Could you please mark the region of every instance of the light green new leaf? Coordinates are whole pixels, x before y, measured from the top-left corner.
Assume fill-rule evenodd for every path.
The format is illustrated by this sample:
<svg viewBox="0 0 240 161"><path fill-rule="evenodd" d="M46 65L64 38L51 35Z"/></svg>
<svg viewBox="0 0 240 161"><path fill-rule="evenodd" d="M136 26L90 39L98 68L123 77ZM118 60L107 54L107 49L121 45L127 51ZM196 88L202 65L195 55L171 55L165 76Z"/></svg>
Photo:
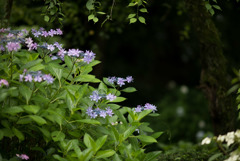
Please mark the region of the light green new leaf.
<svg viewBox="0 0 240 161"><path fill-rule="evenodd" d="M88 21L92 20L92 18L93 20L95 16L92 14L88 16Z"/></svg>
<svg viewBox="0 0 240 161"><path fill-rule="evenodd" d="M23 133L14 127L12 129L13 133L17 136L20 141L23 141L25 137L24 137Z"/></svg>
<svg viewBox="0 0 240 161"><path fill-rule="evenodd" d="M140 22L146 24L145 19L144 17L140 16L139 15L138 19Z"/></svg>
<svg viewBox="0 0 240 161"><path fill-rule="evenodd" d="M50 20L49 16L45 15L44 17L44 21L49 22L49 18Z"/></svg>
<svg viewBox="0 0 240 161"><path fill-rule="evenodd" d="M26 69L28 69L39 64L44 60L40 59L36 59L38 60L34 60L27 63L23 66L22 65L21 70Z"/></svg>
<svg viewBox="0 0 240 161"><path fill-rule="evenodd" d="M128 138L129 136L133 134L133 133L137 128L137 126L131 126L127 128L127 129L123 134L123 138L124 140Z"/></svg>
<svg viewBox="0 0 240 161"><path fill-rule="evenodd" d="M93 18L94 23L98 22L98 18L96 17Z"/></svg>
<svg viewBox="0 0 240 161"><path fill-rule="evenodd" d="M148 143L153 143L158 141L154 138L155 137L144 135L137 135L139 136L134 136L136 137L143 142Z"/></svg>
<svg viewBox="0 0 240 161"><path fill-rule="evenodd" d="M84 138L84 144L89 148L96 149L96 144L94 140L93 139L89 134L85 133Z"/></svg>
<svg viewBox="0 0 240 161"><path fill-rule="evenodd" d="M145 13L148 12L146 8L143 8L138 11Z"/></svg>
<svg viewBox="0 0 240 161"><path fill-rule="evenodd" d="M221 10L220 6L216 5L211 5L216 9Z"/></svg>
<svg viewBox="0 0 240 161"><path fill-rule="evenodd" d="M118 97L112 101L109 102L122 102L127 99L123 97Z"/></svg>
<svg viewBox="0 0 240 161"><path fill-rule="evenodd" d="M208 3L206 3L205 6L207 9L208 10L212 9L212 6Z"/></svg>
<svg viewBox="0 0 240 161"><path fill-rule="evenodd" d="M90 10L94 10L94 3L93 5L94 1L95 0L88 0L86 4L87 9Z"/></svg>
<svg viewBox="0 0 240 161"><path fill-rule="evenodd" d="M61 161L68 161L68 160L63 158L60 156L56 154L55 155L54 153L53 158L58 160Z"/></svg>
<svg viewBox="0 0 240 161"><path fill-rule="evenodd" d="M103 136L97 139L96 144L96 151L97 151L103 146L106 141L108 136L106 135Z"/></svg>
<svg viewBox="0 0 240 161"><path fill-rule="evenodd" d="M84 119L80 120L76 120L76 122L78 122L90 124L96 124L100 125L101 123L99 121L90 119Z"/></svg>
<svg viewBox="0 0 240 161"><path fill-rule="evenodd" d="M120 91L122 91L127 93L131 93L137 91L134 87L130 87L126 88Z"/></svg>
<svg viewBox="0 0 240 161"><path fill-rule="evenodd" d="M39 116L35 115L30 115L27 117L29 117L38 124L41 125L48 123L46 121L46 120Z"/></svg>
<svg viewBox="0 0 240 161"><path fill-rule="evenodd" d="M143 161L154 161L154 159L155 159L163 152L159 151L153 151L155 152L151 152L147 153L147 154L144 159Z"/></svg>
<svg viewBox="0 0 240 161"><path fill-rule="evenodd" d="M136 14L129 14L128 17L130 19L136 16Z"/></svg>
<svg viewBox="0 0 240 161"><path fill-rule="evenodd" d="M15 115L16 114L24 111L21 107L17 106L14 106L12 107L7 108L3 111L6 113L10 114L11 115Z"/></svg>
<svg viewBox="0 0 240 161"><path fill-rule="evenodd" d="M110 149L109 150L99 151L97 152L96 157L97 159L102 158L106 158L111 156L115 154L115 151Z"/></svg>
<svg viewBox="0 0 240 161"><path fill-rule="evenodd" d="M63 70L52 66L53 67L51 67L53 71L52 74L57 77L58 80L60 81L62 77Z"/></svg>
<svg viewBox="0 0 240 161"><path fill-rule="evenodd" d="M24 108L23 109L27 112L29 112L35 114L40 110L40 107L35 105L26 105L22 107Z"/></svg>
<svg viewBox="0 0 240 161"><path fill-rule="evenodd" d="M153 111L151 110L145 110L143 111L138 115L137 120L139 121L147 115Z"/></svg>
<svg viewBox="0 0 240 161"><path fill-rule="evenodd" d="M135 18L131 18L130 20L130 24L133 23L134 23L138 20Z"/></svg>
<svg viewBox="0 0 240 161"><path fill-rule="evenodd" d="M63 132L59 131L55 131L51 133L52 140L53 139L55 142L59 141L63 141L65 137L65 134Z"/></svg>
<svg viewBox="0 0 240 161"><path fill-rule="evenodd" d="M80 75L76 77L75 80L75 81L84 82L90 82L95 83L102 82L98 79L94 77L96 76L92 75Z"/></svg>

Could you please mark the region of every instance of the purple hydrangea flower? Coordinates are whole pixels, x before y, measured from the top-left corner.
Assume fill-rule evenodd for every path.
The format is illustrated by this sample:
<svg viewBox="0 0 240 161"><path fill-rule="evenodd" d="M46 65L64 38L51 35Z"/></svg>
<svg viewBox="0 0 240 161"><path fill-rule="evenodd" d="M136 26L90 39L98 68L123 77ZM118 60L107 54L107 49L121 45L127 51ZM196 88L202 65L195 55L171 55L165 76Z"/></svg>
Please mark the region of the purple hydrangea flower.
<svg viewBox="0 0 240 161"><path fill-rule="evenodd" d="M113 113L112 108L111 110L109 106L107 109L106 107L106 113L107 115L112 117Z"/></svg>
<svg viewBox="0 0 240 161"><path fill-rule="evenodd" d="M133 82L133 77L132 76L128 76L127 78L126 76L126 81L129 83Z"/></svg>
<svg viewBox="0 0 240 161"><path fill-rule="evenodd" d="M46 31L42 31L42 32L41 36L46 37L48 36L48 32Z"/></svg>
<svg viewBox="0 0 240 161"><path fill-rule="evenodd" d="M63 33L61 29L56 29L56 34L58 35L62 35Z"/></svg>
<svg viewBox="0 0 240 161"><path fill-rule="evenodd" d="M107 114L105 110L101 110L99 116L104 118L108 115Z"/></svg>
<svg viewBox="0 0 240 161"><path fill-rule="evenodd" d="M144 109L147 110L149 109L154 111L153 112L157 111L157 107L154 105L147 103L144 105Z"/></svg>
<svg viewBox="0 0 240 161"><path fill-rule="evenodd" d="M31 74L28 74L24 77L26 82L32 82L32 78L33 79Z"/></svg>
<svg viewBox="0 0 240 161"><path fill-rule="evenodd" d="M8 81L4 79L0 79L0 86L5 85L5 86L9 86L9 85Z"/></svg>
<svg viewBox="0 0 240 161"><path fill-rule="evenodd" d="M83 61L87 63L88 65L95 57L95 53L94 53L91 51L86 51L84 54L84 56Z"/></svg>
<svg viewBox="0 0 240 161"><path fill-rule="evenodd" d="M22 74L20 74L19 77L19 81L22 82L23 80L24 75Z"/></svg>
<svg viewBox="0 0 240 161"><path fill-rule="evenodd" d="M97 91L93 91L92 95L90 95L90 98L92 101L99 102L97 101L101 99L101 96L99 96Z"/></svg>
<svg viewBox="0 0 240 161"><path fill-rule="evenodd" d="M34 36L34 37L38 37L42 35L43 34L39 31L35 31L37 32L32 32Z"/></svg>
<svg viewBox="0 0 240 161"><path fill-rule="evenodd" d="M38 76L35 76L34 81L37 82L41 82L42 81L42 77L40 75L36 75Z"/></svg>
<svg viewBox="0 0 240 161"><path fill-rule="evenodd" d="M62 44L60 44L57 42L55 42L54 45L55 46L60 50L62 49Z"/></svg>
<svg viewBox="0 0 240 161"><path fill-rule="evenodd" d="M87 115L91 116L92 112L93 112L92 107L88 107L87 112L86 111Z"/></svg>
<svg viewBox="0 0 240 161"><path fill-rule="evenodd" d="M5 47L4 49L3 45L0 45L0 51L5 51Z"/></svg>
<svg viewBox="0 0 240 161"><path fill-rule="evenodd" d="M66 52L64 49L62 49L58 51L57 55L62 59L63 59Z"/></svg>
<svg viewBox="0 0 240 161"><path fill-rule="evenodd" d="M111 94L106 95L106 99L110 101L112 101L116 99L116 96L110 93Z"/></svg>
<svg viewBox="0 0 240 161"><path fill-rule="evenodd" d="M56 31L52 29L49 31L48 30L48 35L52 37L56 34Z"/></svg>
<svg viewBox="0 0 240 161"><path fill-rule="evenodd" d="M25 154L17 154L15 155L23 160L28 160L30 158Z"/></svg>
<svg viewBox="0 0 240 161"><path fill-rule="evenodd" d="M53 83L54 79L50 74L46 74L42 76L43 80L47 81L48 85L49 84Z"/></svg>
<svg viewBox="0 0 240 161"><path fill-rule="evenodd" d="M126 80L122 78L118 78L117 80L117 84L121 87L121 86L126 84L125 83Z"/></svg>
<svg viewBox="0 0 240 161"><path fill-rule="evenodd" d="M134 110L136 112L142 112L142 108L139 104Z"/></svg>
<svg viewBox="0 0 240 161"><path fill-rule="evenodd" d="M82 51L78 49L69 49L68 54L68 56L74 56L79 57L79 55Z"/></svg>
<svg viewBox="0 0 240 161"><path fill-rule="evenodd" d="M108 82L112 84L114 84L115 80L116 82L116 77L108 77Z"/></svg>
<svg viewBox="0 0 240 161"><path fill-rule="evenodd" d="M14 34L10 33L5 37L9 38L13 38L14 36Z"/></svg>
<svg viewBox="0 0 240 161"><path fill-rule="evenodd" d="M33 41L31 37L25 39L25 43L28 45L33 43Z"/></svg>
<svg viewBox="0 0 240 161"><path fill-rule="evenodd" d="M8 42L6 46L6 48L7 48L9 52L14 51L18 51L20 48L20 44L17 42Z"/></svg>
<svg viewBox="0 0 240 161"><path fill-rule="evenodd" d="M51 51L52 51L56 48L51 44L49 45L47 45L47 49Z"/></svg>

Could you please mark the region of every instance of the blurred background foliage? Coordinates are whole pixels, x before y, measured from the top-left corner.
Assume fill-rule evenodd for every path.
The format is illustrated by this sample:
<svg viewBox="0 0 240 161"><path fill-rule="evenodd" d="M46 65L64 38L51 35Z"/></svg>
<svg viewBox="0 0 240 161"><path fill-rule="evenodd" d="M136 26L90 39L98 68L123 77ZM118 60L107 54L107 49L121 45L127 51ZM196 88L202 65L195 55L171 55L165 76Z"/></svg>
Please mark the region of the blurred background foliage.
<svg viewBox="0 0 240 161"><path fill-rule="evenodd" d="M44 1L37 0L21 1L15 0L13 3L9 26L14 27L24 27L35 26L36 28L43 27L47 29L56 28L61 28L64 33L61 41L65 44L65 48L78 48L81 50L92 50L97 54L97 58L103 62L95 68L94 73L99 78L111 76L124 76L132 75L135 79L133 85L139 90L134 94L125 96L129 99L123 105L134 107L139 104L145 104L145 102L149 102L158 106L158 111L161 115L153 120L148 120L152 124L152 128L158 131L162 129L165 133L160 140L161 144L155 146L164 150L164 144L175 143L182 141L197 143L202 138L212 132L212 126L209 114L207 101L199 87L200 74L201 70L199 55L199 49L198 42L189 18L185 10L183 1L165 0L150 0L147 6L148 12L145 16L146 21L146 25L139 23L129 25L128 14L132 13L133 9L126 7L126 4L120 1L116 1L112 15L112 20L107 21L101 28L101 24L105 19L105 15L99 15L99 23L88 22L88 18L89 12L86 7L86 1L71 0L63 1L61 10L63 13L61 24L57 21L46 23L43 14ZM222 0L218 0L218 5L222 8L222 12L217 10L215 14L212 18L220 33L223 44L224 54L228 61L228 73L233 76L232 68L239 69L240 51L240 25L239 16L240 8L239 3ZM102 10L110 12L110 8L108 2L102 2ZM4 0L0 0L0 5L4 7Z"/></svg>

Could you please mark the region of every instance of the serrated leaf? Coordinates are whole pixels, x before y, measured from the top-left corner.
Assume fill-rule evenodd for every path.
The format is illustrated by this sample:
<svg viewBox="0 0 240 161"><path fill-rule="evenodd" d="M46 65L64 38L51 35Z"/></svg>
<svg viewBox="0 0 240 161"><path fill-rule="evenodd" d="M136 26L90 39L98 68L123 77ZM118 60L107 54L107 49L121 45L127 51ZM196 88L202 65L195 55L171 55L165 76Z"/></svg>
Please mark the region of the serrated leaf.
<svg viewBox="0 0 240 161"><path fill-rule="evenodd" d="M34 114L36 114L40 109L40 107L35 105L27 105L23 106L23 109L28 112L30 112Z"/></svg>
<svg viewBox="0 0 240 161"><path fill-rule="evenodd" d="M137 135L139 136L134 136L143 142L148 143L153 143L158 141L154 138L155 137L144 135Z"/></svg>
<svg viewBox="0 0 240 161"><path fill-rule="evenodd" d="M148 12L146 8L143 8L138 11L145 13Z"/></svg>
<svg viewBox="0 0 240 161"><path fill-rule="evenodd" d="M111 156L115 154L115 151L110 149L108 150L98 151L96 155L96 157L97 159L102 158L106 158Z"/></svg>
<svg viewBox="0 0 240 161"><path fill-rule="evenodd" d="M130 24L133 23L134 23L138 20L135 18L131 18L130 20Z"/></svg>
<svg viewBox="0 0 240 161"><path fill-rule="evenodd" d="M130 19L136 16L136 14L129 14L128 17Z"/></svg>
<svg viewBox="0 0 240 161"><path fill-rule="evenodd" d="M122 91L127 93L131 93L137 91L134 87L129 87L121 90Z"/></svg>
<svg viewBox="0 0 240 161"><path fill-rule="evenodd" d="M142 23L146 24L145 19L144 17L140 16L139 16L138 20Z"/></svg>
<svg viewBox="0 0 240 161"><path fill-rule="evenodd" d="M35 115L30 115L27 117L29 117L38 124L41 125L48 123L46 121L46 120L39 116Z"/></svg>

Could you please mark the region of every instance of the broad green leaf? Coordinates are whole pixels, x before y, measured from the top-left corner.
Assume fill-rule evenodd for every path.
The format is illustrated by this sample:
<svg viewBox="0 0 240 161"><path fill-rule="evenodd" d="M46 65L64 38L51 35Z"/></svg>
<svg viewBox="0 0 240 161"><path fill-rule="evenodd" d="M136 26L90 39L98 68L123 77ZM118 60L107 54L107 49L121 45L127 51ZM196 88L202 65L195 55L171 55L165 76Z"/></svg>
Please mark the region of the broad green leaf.
<svg viewBox="0 0 240 161"><path fill-rule="evenodd" d="M65 137L65 134L63 132L59 131L55 131L51 133L52 140L53 139L55 142L59 141L63 141Z"/></svg>
<svg viewBox="0 0 240 161"><path fill-rule="evenodd" d="M109 102L122 102L127 99L123 97L118 97L112 101Z"/></svg>
<svg viewBox="0 0 240 161"><path fill-rule="evenodd" d="M98 151L96 155L97 160L98 159L101 158L106 158L111 156L115 154L115 151L111 149L108 150Z"/></svg>
<svg viewBox="0 0 240 161"><path fill-rule="evenodd" d="M45 66L41 64L38 64L34 66L29 69L29 71L37 71L45 69Z"/></svg>
<svg viewBox="0 0 240 161"><path fill-rule="evenodd" d="M163 152L159 151L153 151L155 152L151 152L147 153L147 154L143 161L154 161L154 159L155 159Z"/></svg>
<svg viewBox="0 0 240 161"><path fill-rule="evenodd" d="M86 4L87 9L90 10L94 10L94 3L93 5L94 1L95 0L88 0Z"/></svg>
<svg viewBox="0 0 240 161"><path fill-rule="evenodd" d="M134 136L143 142L148 143L153 143L158 141L154 138L155 137L144 135L137 135L139 136Z"/></svg>
<svg viewBox="0 0 240 161"><path fill-rule="evenodd" d="M220 6L216 5L211 5L216 9L221 10Z"/></svg>
<svg viewBox="0 0 240 161"><path fill-rule="evenodd" d="M41 59L36 59L38 60L34 60L27 63L23 66L22 65L21 70L28 69L39 64L44 60Z"/></svg>
<svg viewBox="0 0 240 161"><path fill-rule="evenodd" d="M76 108L75 107L74 100L73 94L72 96L69 92L66 96L66 100L67 106L72 113L72 109Z"/></svg>
<svg viewBox="0 0 240 161"><path fill-rule="evenodd" d="M35 114L40 110L40 107L35 105L27 105L23 106L23 109L28 112Z"/></svg>
<svg viewBox="0 0 240 161"><path fill-rule="evenodd" d="M51 73L55 76L56 76L59 81L61 80L63 71L62 69L58 69L58 68L51 66L53 67L51 67L53 72Z"/></svg>
<svg viewBox="0 0 240 161"><path fill-rule="evenodd" d="M32 119L30 118L20 118L17 122L17 124L30 124L32 121Z"/></svg>
<svg viewBox="0 0 240 161"><path fill-rule="evenodd" d="M129 6L130 7L134 6L138 4L138 2L134 2L136 3L129 3L128 7Z"/></svg>
<svg viewBox="0 0 240 161"><path fill-rule="evenodd" d="M22 84L19 88L19 91L22 96L26 99L27 105L31 97L32 91L30 88Z"/></svg>
<svg viewBox="0 0 240 161"><path fill-rule="evenodd" d="M136 16L136 14L129 14L128 17L130 19Z"/></svg>
<svg viewBox="0 0 240 161"><path fill-rule="evenodd" d="M209 11L212 16L215 14L215 11L212 9L209 10Z"/></svg>
<svg viewBox="0 0 240 161"><path fill-rule="evenodd" d="M84 86L83 84L75 94L76 100L76 104L82 99L87 89L88 85L89 84L84 84Z"/></svg>
<svg viewBox="0 0 240 161"><path fill-rule="evenodd" d="M94 151L93 152L92 148L87 148L89 149L86 149L82 152L80 157L82 161L88 161L92 158Z"/></svg>
<svg viewBox="0 0 240 161"><path fill-rule="evenodd" d="M140 16L139 15L138 19L140 22L146 24L145 19L144 17Z"/></svg>
<svg viewBox="0 0 240 161"><path fill-rule="evenodd" d="M139 121L147 115L153 111L151 110L145 110L141 112L138 116L137 120Z"/></svg>
<svg viewBox="0 0 240 161"><path fill-rule="evenodd" d="M96 150L97 152L100 148L101 150L101 148L104 144L106 141L108 136L106 135L103 136L97 139L96 144Z"/></svg>
<svg viewBox="0 0 240 161"><path fill-rule="evenodd" d="M207 9L208 10L212 9L212 6L208 3L206 3L205 6Z"/></svg>
<svg viewBox="0 0 240 161"><path fill-rule="evenodd" d="M137 91L134 87L129 87L121 90L122 91L127 93L131 93Z"/></svg>
<svg viewBox="0 0 240 161"><path fill-rule="evenodd" d="M138 11L145 13L148 12L146 8L143 8Z"/></svg>
<svg viewBox="0 0 240 161"><path fill-rule="evenodd" d="M98 18L96 17L93 18L94 23L98 22Z"/></svg>
<svg viewBox="0 0 240 161"><path fill-rule="evenodd" d="M49 18L50 20L49 16L45 15L44 17L44 21L49 22Z"/></svg>
<svg viewBox="0 0 240 161"><path fill-rule="evenodd" d="M113 159L115 161L122 161L117 153L115 153Z"/></svg>
<svg viewBox="0 0 240 161"><path fill-rule="evenodd" d="M151 135L151 136L156 139L161 136L164 132L157 132Z"/></svg>
<svg viewBox="0 0 240 161"><path fill-rule="evenodd" d="M85 133L84 138L84 143L87 147L92 149L96 149L96 144L94 140L93 139L89 134Z"/></svg>
<svg viewBox="0 0 240 161"><path fill-rule="evenodd" d="M14 127L12 129L13 133L17 136L20 141L23 141L25 137L24 137L23 133Z"/></svg>
<svg viewBox="0 0 240 161"><path fill-rule="evenodd" d="M9 129L5 128L0 130L3 132L4 136L11 138L15 136L14 135L11 129Z"/></svg>
<svg viewBox="0 0 240 161"><path fill-rule="evenodd" d="M64 58L64 60L70 70L72 67L73 63L70 57L65 55Z"/></svg>
<svg viewBox="0 0 240 161"><path fill-rule="evenodd" d="M4 111L4 112L9 114L12 115L16 115L16 114L24 111L21 107L17 106L13 106L13 107L6 108Z"/></svg>
<svg viewBox="0 0 240 161"><path fill-rule="evenodd" d="M217 153L213 155L207 160L210 161L217 161L219 159L216 159L223 155L222 153Z"/></svg>
<svg viewBox="0 0 240 161"><path fill-rule="evenodd" d="M115 114L119 117L120 121L122 121L124 125L127 125L128 124L125 117L123 115L119 110L114 110L114 114Z"/></svg>
<svg viewBox="0 0 240 161"><path fill-rule="evenodd" d="M45 137L50 138L51 136L50 132L45 128L41 127L43 128L39 127L37 128L43 133Z"/></svg>
<svg viewBox="0 0 240 161"><path fill-rule="evenodd" d="M130 24L133 23L134 23L138 20L135 18L131 18L130 20Z"/></svg>
<svg viewBox="0 0 240 161"><path fill-rule="evenodd" d="M68 160L63 158L60 156L56 154L55 155L54 153L53 158L58 160L61 161L68 161Z"/></svg>
<svg viewBox="0 0 240 161"><path fill-rule="evenodd" d="M88 16L88 21L92 20L92 18L93 20L95 16L92 14Z"/></svg>
<svg viewBox="0 0 240 161"><path fill-rule="evenodd" d="M98 79L94 77L96 76L92 75L80 75L76 77L75 80L75 81L79 82L77 81L82 82L90 82L95 83L102 82Z"/></svg>
<svg viewBox="0 0 240 161"><path fill-rule="evenodd" d="M130 128L129 126L123 134L123 136L124 140L128 138L129 136L133 134L133 133L137 128L137 126L130 126Z"/></svg>
<svg viewBox="0 0 240 161"><path fill-rule="evenodd" d="M78 122L90 124L96 124L100 125L101 123L99 121L91 119L84 119L80 120L76 120L76 122Z"/></svg>
<svg viewBox="0 0 240 161"><path fill-rule="evenodd" d="M101 82L98 87L99 92L100 91L104 91L106 93L108 88L107 87L103 82Z"/></svg>
<svg viewBox="0 0 240 161"><path fill-rule="evenodd" d="M46 120L39 116L35 115L31 115L27 116L29 117L38 124L40 125L47 124Z"/></svg>

